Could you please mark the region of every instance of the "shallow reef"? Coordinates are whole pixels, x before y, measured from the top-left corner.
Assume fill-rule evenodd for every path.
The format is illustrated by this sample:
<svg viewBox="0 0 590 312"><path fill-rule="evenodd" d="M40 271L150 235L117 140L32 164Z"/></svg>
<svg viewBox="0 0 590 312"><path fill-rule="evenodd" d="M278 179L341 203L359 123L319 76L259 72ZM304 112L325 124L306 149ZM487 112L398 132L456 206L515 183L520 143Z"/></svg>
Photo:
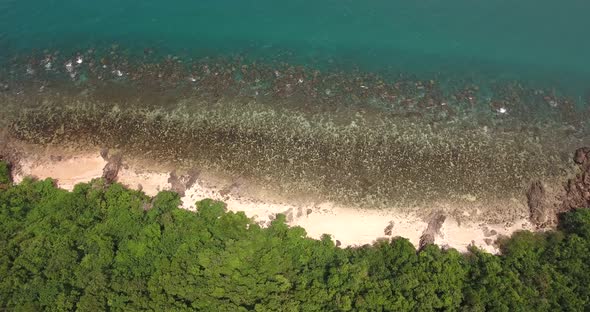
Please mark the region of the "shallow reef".
<svg viewBox="0 0 590 312"><path fill-rule="evenodd" d="M11 137L31 143L110 147L123 150L128 154L221 172L230 176L249 179L284 194L312 194L323 199L374 207L415 204L420 202L447 201L474 197L479 199L520 196L532 180L552 180L568 174L568 152L588 141L587 110L572 99L555 91L528 88L517 82L492 83L480 86L462 81L448 82L388 77L359 72L328 72L287 64L246 63L239 59L206 59L189 62L173 56L158 59L147 49L142 59L134 58L113 47L111 52L100 54L92 50L68 56L50 53L13 59L10 71L3 72L6 89L0 95L5 114L1 121Z"/></svg>

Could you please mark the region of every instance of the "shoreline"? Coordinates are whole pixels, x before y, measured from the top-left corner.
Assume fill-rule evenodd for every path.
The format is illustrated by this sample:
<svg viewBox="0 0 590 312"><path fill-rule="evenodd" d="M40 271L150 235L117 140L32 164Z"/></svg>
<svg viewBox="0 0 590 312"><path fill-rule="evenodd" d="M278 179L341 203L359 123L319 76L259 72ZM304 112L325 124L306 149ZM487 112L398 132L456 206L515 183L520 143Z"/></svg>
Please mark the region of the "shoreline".
<svg viewBox="0 0 590 312"><path fill-rule="evenodd" d="M399 236L407 239L418 248L424 243L434 243L444 248L453 248L465 253L471 245L495 254L500 253L494 241L503 236L508 236L519 230L534 230L534 225L525 217L510 216L502 223L487 223L478 209L471 213L464 211L462 217L448 213L458 208L438 203L438 209L427 207L414 207L383 209L361 209L339 205L331 202L293 201L266 198L262 195L247 194L239 184L213 179L205 174L192 179L187 175L178 175L174 169L170 171L162 167L154 166L148 167L137 161L124 160L116 176L116 181L132 189L140 189L148 195L155 196L159 191L170 190L177 191L181 196L183 209L195 210L194 202L207 198L223 201L228 210L235 212L243 211L246 215L264 227L279 213L285 214L289 226L299 226L305 229L309 237L318 239L324 234L328 234L342 247L360 246L372 243L380 239L388 239ZM17 183L27 176L31 176L41 179L54 178L60 188L71 190L75 184L86 182L103 176L103 170L109 163L99 150L82 152L68 152L46 148L45 150L29 153L19 159L18 168L13 180ZM421 212L428 211L426 216Z"/></svg>

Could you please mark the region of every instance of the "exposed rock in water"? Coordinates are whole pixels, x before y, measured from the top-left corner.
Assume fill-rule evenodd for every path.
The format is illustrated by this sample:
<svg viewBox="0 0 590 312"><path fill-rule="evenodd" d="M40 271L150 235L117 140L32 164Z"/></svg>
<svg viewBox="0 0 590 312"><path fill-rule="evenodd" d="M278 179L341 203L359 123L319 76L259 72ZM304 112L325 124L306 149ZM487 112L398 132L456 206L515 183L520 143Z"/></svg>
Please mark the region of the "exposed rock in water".
<svg viewBox="0 0 590 312"><path fill-rule="evenodd" d="M106 181L108 183L112 183L116 181L118 174L122 164L122 156L118 154L112 156L108 158L108 162L104 168L103 167L103 172L102 176Z"/></svg>
<svg viewBox="0 0 590 312"><path fill-rule="evenodd" d="M419 246L419 250L421 250L428 245L434 244L436 234L439 234L440 230L446 219L446 217L441 211L437 211L432 217L428 223L427 227L422 234L420 238Z"/></svg>

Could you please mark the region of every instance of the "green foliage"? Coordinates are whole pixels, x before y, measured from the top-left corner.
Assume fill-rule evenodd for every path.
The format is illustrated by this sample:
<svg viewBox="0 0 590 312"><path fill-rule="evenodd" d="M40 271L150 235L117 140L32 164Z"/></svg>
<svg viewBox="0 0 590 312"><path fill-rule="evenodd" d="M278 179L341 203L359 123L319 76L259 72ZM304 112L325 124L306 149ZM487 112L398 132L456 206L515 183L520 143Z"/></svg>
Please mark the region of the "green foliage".
<svg viewBox="0 0 590 312"><path fill-rule="evenodd" d="M7 162L3 161L0 160L0 185L6 185L10 183L11 181L11 177L9 164Z"/></svg>
<svg viewBox="0 0 590 312"><path fill-rule="evenodd" d="M176 193L162 192L152 199L137 191L127 190L118 184L106 185L100 180L78 185L70 192L55 188L52 180L36 181L26 180L18 185L9 185L0 191L0 310L37 311L41 310L120 311L148 310L251 311L545 311L563 310L576 311L590 310L590 210L578 210L563 216L559 231L541 234L522 232L503 242L502 256L491 255L476 249L465 255L431 245L418 252L406 238L377 242L372 246L338 249L328 235L319 240L308 239L303 228L286 226L284 215L277 217L268 228L262 228L241 213L227 212L223 203L205 199L197 204L197 213L178 209L180 199Z"/></svg>
<svg viewBox="0 0 590 312"><path fill-rule="evenodd" d="M585 239L590 239L590 209L579 209L569 213L563 214L560 221L560 228L565 232L572 234L576 234L581 237Z"/></svg>

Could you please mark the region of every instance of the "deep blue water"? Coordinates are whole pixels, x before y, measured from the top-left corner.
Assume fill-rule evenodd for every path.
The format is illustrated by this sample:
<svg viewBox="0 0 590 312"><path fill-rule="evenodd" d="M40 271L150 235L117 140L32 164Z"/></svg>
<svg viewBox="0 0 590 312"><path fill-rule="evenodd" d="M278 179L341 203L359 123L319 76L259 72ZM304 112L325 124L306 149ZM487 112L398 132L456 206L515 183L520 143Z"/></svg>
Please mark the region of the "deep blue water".
<svg viewBox="0 0 590 312"><path fill-rule="evenodd" d="M522 79L583 91L588 85L590 74L590 42L588 38L590 2L578 0L555 1L523 0L518 1L498 0L430 0L410 1L388 0L357 1L351 0L293 0L289 1L251 0L136 1L0 0L0 56L5 57L34 50L57 49L66 51L117 44L131 51L141 51L148 46L162 53L197 57L208 56L239 55L272 61L286 61L320 67L358 68L370 71L394 71L426 76L437 74L465 77L490 77L494 79Z"/></svg>

